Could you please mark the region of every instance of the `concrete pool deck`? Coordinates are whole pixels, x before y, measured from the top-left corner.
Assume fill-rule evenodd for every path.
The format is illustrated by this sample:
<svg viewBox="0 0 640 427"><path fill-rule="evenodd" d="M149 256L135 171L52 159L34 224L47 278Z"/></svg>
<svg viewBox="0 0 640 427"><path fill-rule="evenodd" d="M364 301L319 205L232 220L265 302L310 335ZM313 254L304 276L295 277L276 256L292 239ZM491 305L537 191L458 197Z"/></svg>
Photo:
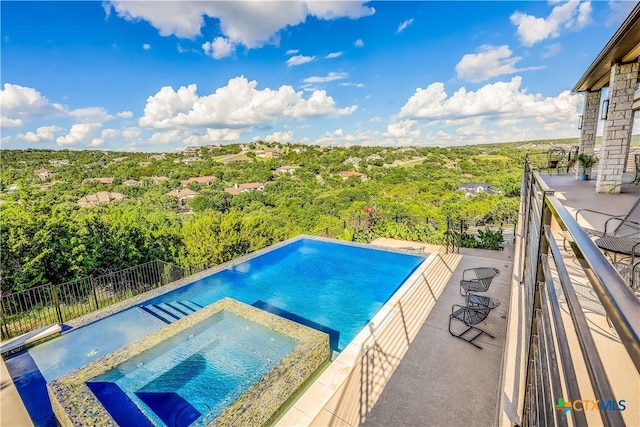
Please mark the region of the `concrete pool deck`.
<svg viewBox="0 0 640 427"><path fill-rule="evenodd" d="M466 420L477 419L480 425L493 425L497 395L506 321L499 316L508 309L509 287L503 283L511 284L513 247L507 247L503 252L461 249L461 257L452 264L453 276L440 264L436 273L442 278L410 292L419 297L410 300L398 299L399 313L403 321L398 327L384 327L384 336L377 335L374 340L357 343L368 349L358 371L352 373L353 384L344 387L338 395L322 397L333 405L330 409L324 408L313 417L305 416L282 419L279 425L356 425L366 423L372 425L416 425L418 419L427 415L428 425L456 425L464 419L458 403L470 396L484 396L476 402L473 398L473 419L465 411ZM492 312L483 328L497 336L492 344L486 336L479 340L484 349L480 350L450 336L447 330L448 317L453 303L462 303L463 299L457 291L462 269L480 265L495 266L502 271L488 293L501 299L501 306ZM0 391L1 411L0 425L15 426L32 425L2 361L2 387ZM439 247L385 239L372 243L377 246L417 250L422 246L425 253L437 253ZM467 386L479 386L479 389L460 389L453 379L462 374L470 375L469 369L475 370L480 360L484 364L477 383L469 382ZM418 321L408 317L411 304L423 311L431 311L430 316ZM411 399L393 399L399 388L410 394ZM396 352L392 354L385 350L384 340L394 342ZM344 352L343 359L354 358L358 355ZM383 382L373 373L382 370ZM484 370L497 371L496 375L485 375ZM329 383L337 378L327 375L324 379ZM416 337L406 342L407 333ZM343 418L331 411L346 413ZM383 323L393 323L389 315ZM368 397L362 400L363 393Z"/></svg>

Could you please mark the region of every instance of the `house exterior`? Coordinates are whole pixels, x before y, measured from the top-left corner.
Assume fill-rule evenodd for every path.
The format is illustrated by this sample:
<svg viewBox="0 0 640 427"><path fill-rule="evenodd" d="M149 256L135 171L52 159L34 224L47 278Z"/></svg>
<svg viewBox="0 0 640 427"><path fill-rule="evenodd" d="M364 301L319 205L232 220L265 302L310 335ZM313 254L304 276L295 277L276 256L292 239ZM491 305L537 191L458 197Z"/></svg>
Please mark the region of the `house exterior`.
<svg viewBox="0 0 640 427"><path fill-rule="evenodd" d="M472 197L478 194L483 193L492 195L500 193L499 191L493 190L489 183L465 183L457 186L455 191L463 191L466 197Z"/></svg>
<svg viewBox="0 0 640 427"><path fill-rule="evenodd" d="M265 185L264 183L245 183L241 184L235 184L233 187L225 188L224 191L232 195L236 195L242 192L255 191L264 191Z"/></svg>
<svg viewBox="0 0 640 427"><path fill-rule="evenodd" d="M181 180L181 184L182 186L186 186L191 183L194 183L206 185L210 185L215 182L217 178L214 176L204 176L200 177L192 177L186 180Z"/></svg>
<svg viewBox="0 0 640 427"><path fill-rule="evenodd" d="M361 158L357 157L350 157L345 160L342 164L346 164L344 165L350 164L357 168L362 160Z"/></svg>
<svg viewBox="0 0 640 427"><path fill-rule="evenodd" d="M61 183L63 183L63 181L60 181L56 180L46 183L45 183L40 186L40 190L48 190L54 186L55 185Z"/></svg>
<svg viewBox="0 0 640 427"><path fill-rule="evenodd" d="M41 180L44 181L50 179L51 175L51 171L50 171L44 168L42 168L34 171L35 176Z"/></svg>
<svg viewBox="0 0 640 427"><path fill-rule="evenodd" d="M228 157L220 161L224 164L234 163L245 162L250 162L252 159L245 155L237 155L229 157Z"/></svg>
<svg viewBox="0 0 640 427"><path fill-rule="evenodd" d="M149 159L156 160L161 160L165 159L166 155L164 154L155 154L157 155L153 155L149 156Z"/></svg>
<svg viewBox="0 0 640 427"><path fill-rule="evenodd" d="M290 174L293 175L298 168L299 170L299 166L282 166L280 167L279 167L274 170L274 173Z"/></svg>
<svg viewBox="0 0 640 427"><path fill-rule="evenodd" d="M116 177L101 177L97 178L87 178L82 181L83 184L88 183L98 183L107 185L112 184L115 178Z"/></svg>
<svg viewBox="0 0 640 427"><path fill-rule="evenodd" d="M366 175L362 173L354 171L342 171L337 174L344 180L348 179L352 177L360 178L362 181L366 180Z"/></svg>
<svg viewBox="0 0 640 427"><path fill-rule="evenodd" d="M103 191L84 196L77 201L78 205L81 207L90 207L99 204L109 203L117 200L121 200L127 197L126 195L119 193Z"/></svg>
<svg viewBox="0 0 640 427"><path fill-rule="evenodd" d="M181 205L184 205L185 201L192 198L196 197L199 193L190 189L186 188L178 188L180 189L173 190L165 194L168 196L175 197L177 197Z"/></svg>

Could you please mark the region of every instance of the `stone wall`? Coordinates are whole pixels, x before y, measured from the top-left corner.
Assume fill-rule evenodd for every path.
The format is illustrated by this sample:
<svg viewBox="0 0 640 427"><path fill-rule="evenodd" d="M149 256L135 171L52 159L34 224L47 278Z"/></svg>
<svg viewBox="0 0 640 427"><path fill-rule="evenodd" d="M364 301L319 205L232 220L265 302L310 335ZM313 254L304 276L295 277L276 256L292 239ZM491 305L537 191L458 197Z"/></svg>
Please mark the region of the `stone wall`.
<svg viewBox="0 0 640 427"><path fill-rule="evenodd" d="M579 153L583 154L593 155L596 138L596 134L599 115L599 110L601 95L601 91L597 91L593 92L585 92L585 101L582 119L582 124L580 140L580 149ZM583 173L582 168L578 162L576 165L576 179Z"/></svg>
<svg viewBox="0 0 640 427"><path fill-rule="evenodd" d="M632 105L638 79L638 61L625 64L614 64L611 69L611 74L609 86L609 104L607 118L604 125L603 142L601 150L596 188L597 192L608 192L619 193L626 164L627 155L629 150L633 121L633 114Z"/></svg>

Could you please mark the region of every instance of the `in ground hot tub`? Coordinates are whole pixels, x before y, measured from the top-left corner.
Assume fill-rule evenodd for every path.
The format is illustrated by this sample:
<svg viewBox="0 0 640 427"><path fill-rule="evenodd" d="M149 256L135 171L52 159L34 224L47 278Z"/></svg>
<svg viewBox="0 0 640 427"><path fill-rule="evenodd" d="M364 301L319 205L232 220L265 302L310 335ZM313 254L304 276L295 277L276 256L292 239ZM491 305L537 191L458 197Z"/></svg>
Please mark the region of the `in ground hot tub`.
<svg viewBox="0 0 640 427"><path fill-rule="evenodd" d="M296 390L320 367L329 359L329 338L326 334L225 297L220 301L59 379L49 384L48 389L56 417L62 425L116 423L122 426L168 425L175 426L240 423L239 425L255 425L267 423Z"/></svg>

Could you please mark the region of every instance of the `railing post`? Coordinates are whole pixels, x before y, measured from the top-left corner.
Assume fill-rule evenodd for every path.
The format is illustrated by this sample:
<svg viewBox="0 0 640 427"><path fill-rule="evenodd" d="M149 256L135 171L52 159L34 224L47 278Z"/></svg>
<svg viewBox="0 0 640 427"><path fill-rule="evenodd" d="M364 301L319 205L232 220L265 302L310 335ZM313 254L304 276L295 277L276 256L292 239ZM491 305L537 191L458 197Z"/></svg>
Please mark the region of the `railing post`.
<svg viewBox="0 0 640 427"><path fill-rule="evenodd" d="M3 341L9 338L10 336L4 313L4 296L5 295L0 292L0 334Z"/></svg>
<svg viewBox="0 0 640 427"><path fill-rule="evenodd" d="M63 322L59 299L57 293L55 286L49 282L49 286L57 316L58 320L58 323L62 324Z"/></svg>
<svg viewBox="0 0 640 427"><path fill-rule="evenodd" d="M100 307L99 308L99 303L97 295L97 290L93 279L93 275L90 275L89 277L89 281L92 291L96 308L97 311Z"/></svg>
<svg viewBox="0 0 640 427"><path fill-rule="evenodd" d="M156 260L157 271L158 273L158 278L161 286L165 284L166 284L164 280L163 267L162 262L158 260Z"/></svg>

